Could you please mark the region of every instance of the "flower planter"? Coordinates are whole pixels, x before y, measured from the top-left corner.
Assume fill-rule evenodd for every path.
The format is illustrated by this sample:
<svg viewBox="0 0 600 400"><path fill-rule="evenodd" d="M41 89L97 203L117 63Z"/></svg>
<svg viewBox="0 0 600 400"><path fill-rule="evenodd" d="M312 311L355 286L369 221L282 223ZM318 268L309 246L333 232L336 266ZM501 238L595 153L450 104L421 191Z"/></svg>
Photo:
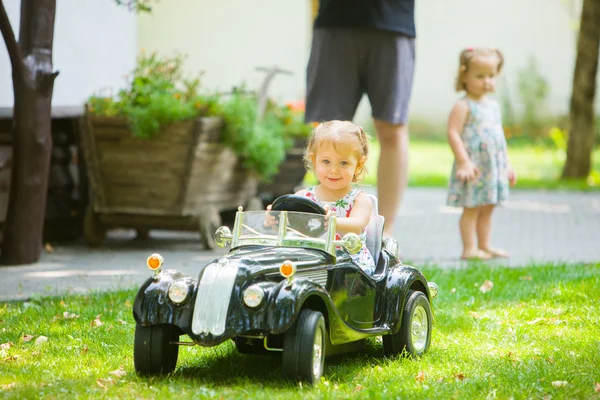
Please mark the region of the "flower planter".
<svg viewBox="0 0 600 400"><path fill-rule="evenodd" d="M84 219L84 236L89 245L98 245L102 243L107 228L116 227L134 228L143 233L151 229L196 230L200 232L203 244L208 248L214 248L214 231L221 223L219 212L249 205L256 207L258 180L243 166L235 153L220 140L224 121L216 117L195 119L177 122L165 127L152 139L139 139L132 136L125 119L97 116L86 114L86 128L82 134L82 146L89 176L90 200Z"/></svg>
<svg viewBox="0 0 600 400"><path fill-rule="evenodd" d="M279 172L272 178L271 182L263 182L259 184L258 190L265 205L269 204L276 198L282 195L294 193L303 183L306 172L303 158L305 149L307 142L306 138L294 139L294 145L286 152L286 156L279 168Z"/></svg>

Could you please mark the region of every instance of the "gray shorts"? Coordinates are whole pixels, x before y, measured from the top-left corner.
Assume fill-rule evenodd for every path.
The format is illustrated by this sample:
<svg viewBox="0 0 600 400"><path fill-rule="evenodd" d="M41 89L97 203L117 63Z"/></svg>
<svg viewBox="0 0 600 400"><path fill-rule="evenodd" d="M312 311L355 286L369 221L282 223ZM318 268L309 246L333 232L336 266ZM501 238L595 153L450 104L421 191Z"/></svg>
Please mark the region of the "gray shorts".
<svg viewBox="0 0 600 400"><path fill-rule="evenodd" d="M313 34L313 38L310 57L307 68L307 91L305 120L309 122L337 119L344 120L352 120L363 94L367 93L371 105L373 118L395 124L405 124L408 119L408 106L412 87L415 56L415 39L395 33L374 30L335 28L315 28Z"/></svg>

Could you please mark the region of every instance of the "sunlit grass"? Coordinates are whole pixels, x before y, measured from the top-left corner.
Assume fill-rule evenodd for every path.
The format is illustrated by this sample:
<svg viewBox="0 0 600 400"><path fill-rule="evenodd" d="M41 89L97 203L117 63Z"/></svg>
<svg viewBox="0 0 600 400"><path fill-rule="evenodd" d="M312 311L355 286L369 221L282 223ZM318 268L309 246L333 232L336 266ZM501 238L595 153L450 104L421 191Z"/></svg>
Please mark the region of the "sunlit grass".
<svg viewBox="0 0 600 400"><path fill-rule="evenodd" d="M0 397L24 399L33 398L243 398L273 399L336 398L430 398L434 399L495 398L599 398L600 388L600 333L600 265L551 265L505 268L476 265L463 269L423 268L425 275L440 285L440 294L434 301L435 323L430 351L421 359L385 358L380 341L370 340L364 353L329 360L323 380L313 388L281 380L280 358L239 355L231 343L212 348L182 347L176 372L166 378L139 378L133 370L133 344L134 322L130 312L135 290L58 298L36 298L26 302L0 304L0 392ZM491 292L483 293L479 289L486 279L494 283ZM41 335L49 339L44 343L35 344Z"/></svg>
<svg viewBox="0 0 600 400"><path fill-rule="evenodd" d="M556 150L549 147L523 144L509 148L510 159L518 175L518 182L514 189L560 189L583 190L600 190L600 181L593 187L583 180L567 181L561 181L560 176L562 172L562 162ZM451 170L454 158L450 148L447 143L440 141L411 140L410 146L409 169L409 185L416 187L446 187ZM368 173L363 183L376 186L376 176L379 151L379 143L375 141L371 145L371 155L368 162ZM600 172L600 147L594 151L593 157L594 169ZM316 181L314 177L310 172L307 176L307 182L313 185Z"/></svg>

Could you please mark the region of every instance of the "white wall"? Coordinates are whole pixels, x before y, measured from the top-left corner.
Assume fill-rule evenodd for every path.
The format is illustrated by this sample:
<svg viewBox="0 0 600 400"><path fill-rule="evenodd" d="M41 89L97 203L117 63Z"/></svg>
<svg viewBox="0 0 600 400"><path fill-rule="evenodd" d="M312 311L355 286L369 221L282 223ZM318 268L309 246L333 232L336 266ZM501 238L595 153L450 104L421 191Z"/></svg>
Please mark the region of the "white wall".
<svg viewBox="0 0 600 400"><path fill-rule="evenodd" d="M269 95L281 101L291 101L303 99L305 90L304 85L306 63L310 45L310 0L225 0L221 1L205 0L170 0L157 3L151 15L139 15L138 46L148 51L156 50L160 54L171 55L178 51L189 55L185 65L190 72L204 71L203 86L208 90L230 91L233 86L245 82L249 89L258 89L265 74L255 71L255 66L276 66L293 71L294 76L280 75L275 78L269 89Z"/></svg>
<svg viewBox="0 0 600 400"><path fill-rule="evenodd" d="M87 97L101 89L110 87L117 88L124 85L124 75L134 68L136 51L136 14L116 5L113 0L58 0L57 5L53 56L54 68L60 72L54 84L53 106L78 106L84 103ZM0 43L0 107L12 107L13 97L10 62L5 45ZM19 30L20 1L16 0L4 2L16 36Z"/></svg>
<svg viewBox="0 0 600 400"><path fill-rule="evenodd" d="M567 114L570 99L575 53L576 32L572 28L572 17L563 0L456 0L450 1L416 0L417 43L417 61L410 116L444 123L452 104L459 96L453 89L459 52L466 47L487 46L500 48L504 53L506 61L503 76L508 85L498 90L508 90L518 111L520 101L517 88L517 72L526 66L529 55L535 55L542 76L549 82L550 91L546 106L547 113ZM270 92L274 98L284 101L296 100L304 97L305 70L310 50L311 30L310 0L224 0L220 2L205 0L171 0L158 2L152 15L141 15L138 24L138 47L170 55L176 50L189 54L188 69L192 71L205 71L204 84L207 89L227 90L245 80L251 88L257 88L263 75L254 70L254 66L275 64L294 71L294 77L280 76L276 78ZM369 107L364 98L356 118L364 122L370 114ZM596 100L596 106L600 113L600 100Z"/></svg>
<svg viewBox="0 0 600 400"><path fill-rule="evenodd" d="M506 78L508 86L498 90L508 90L518 108L517 71L526 67L529 55L535 55L541 74L549 82L550 90L546 106L549 113L566 113L569 105L575 56L576 33L573 29L569 11L562 0L454 0L450 3L433 0L419 0L416 7L417 31L417 64L411 108L414 114L432 116L447 114L453 101L457 96L453 89L453 82L458 66L458 53L466 47L488 46L500 49L505 54L505 67L502 75Z"/></svg>

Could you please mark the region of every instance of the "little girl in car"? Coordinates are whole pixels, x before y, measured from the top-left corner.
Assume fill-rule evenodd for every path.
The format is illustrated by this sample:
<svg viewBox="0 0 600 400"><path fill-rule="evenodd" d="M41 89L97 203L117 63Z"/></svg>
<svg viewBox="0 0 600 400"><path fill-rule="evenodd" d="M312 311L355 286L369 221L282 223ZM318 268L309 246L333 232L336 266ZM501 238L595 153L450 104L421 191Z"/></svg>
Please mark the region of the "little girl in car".
<svg viewBox="0 0 600 400"><path fill-rule="evenodd" d="M295 194L307 197L325 208L327 212L326 219L335 214L337 218L337 236L352 232L357 234L361 237L363 244L362 249L356 254L352 255L352 259L368 274L373 274L375 267L375 263L365 244L366 238L366 227L370 220L373 206L370 198L360 190L352 186L352 182L358 182L366 171L365 166L368 156L368 138L362 128L348 121L333 120L319 124L313 131L304 154L304 158L307 169L312 170L320 184L300 191Z"/></svg>

